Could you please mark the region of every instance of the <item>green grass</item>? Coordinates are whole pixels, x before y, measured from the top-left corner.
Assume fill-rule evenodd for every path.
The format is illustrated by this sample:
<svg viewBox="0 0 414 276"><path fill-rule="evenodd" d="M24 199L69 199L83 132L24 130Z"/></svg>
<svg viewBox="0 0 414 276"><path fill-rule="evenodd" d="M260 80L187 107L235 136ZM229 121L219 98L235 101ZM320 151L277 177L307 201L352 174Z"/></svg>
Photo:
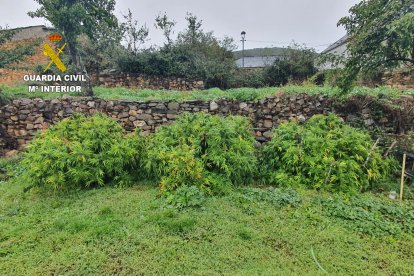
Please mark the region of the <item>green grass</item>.
<svg viewBox="0 0 414 276"><path fill-rule="evenodd" d="M317 263L330 274L351 275L387 275L394 274L405 275L414 274L414 238L411 232L399 236L384 235L377 237L360 233L351 222L327 215L318 202L318 198L329 198L330 194L319 194L313 191L301 191L302 203L297 207L278 207L268 202L254 202L244 201L240 190L221 198L208 198L202 208L179 211L162 208L164 200L158 197L158 191L155 186L143 185L127 188L106 188L74 192L70 194L46 194L34 191L24 192L24 184L9 179L9 182L0 182L0 275L36 275L59 274L80 275L91 274L104 275L108 274L177 275L314 275L323 274ZM395 206L402 205L368 195L367 197ZM412 201L403 206L412 206Z"/></svg>
<svg viewBox="0 0 414 276"><path fill-rule="evenodd" d="M302 86L292 85L281 87L251 88L242 88L225 90L221 90L217 88L207 90L185 91L154 90L144 89L114 88L94 87L94 97L105 99L120 100L149 101L154 100L178 101L199 100L215 100L225 98L235 100L257 100L274 95L278 92L282 92L290 94L295 93L306 93L312 95L317 95L322 94L342 98L354 95L370 95L376 97L388 96L389 97L397 97L403 94L408 95L414 95L414 90L406 90L402 91L387 87L370 88L364 87L355 87L347 96L341 95L339 88L329 87L323 87L311 85ZM7 86L1 86L4 96L10 99L19 98L36 98L49 99L58 98L66 96L82 96L79 94L74 93L68 94L56 93L28 92L27 86L17 86L13 87Z"/></svg>

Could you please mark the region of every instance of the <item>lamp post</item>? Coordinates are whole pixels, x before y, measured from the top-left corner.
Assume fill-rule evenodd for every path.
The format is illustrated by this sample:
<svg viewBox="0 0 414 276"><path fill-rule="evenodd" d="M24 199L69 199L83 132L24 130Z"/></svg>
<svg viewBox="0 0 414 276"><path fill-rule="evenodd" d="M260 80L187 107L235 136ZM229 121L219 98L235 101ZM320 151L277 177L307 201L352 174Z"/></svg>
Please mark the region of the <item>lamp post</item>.
<svg viewBox="0 0 414 276"><path fill-rule="evenodd" d="M242 43L242 66L244 69L244 46L246 33L247 32L243 31L241 33L242 41L241 39Z"/></svg>

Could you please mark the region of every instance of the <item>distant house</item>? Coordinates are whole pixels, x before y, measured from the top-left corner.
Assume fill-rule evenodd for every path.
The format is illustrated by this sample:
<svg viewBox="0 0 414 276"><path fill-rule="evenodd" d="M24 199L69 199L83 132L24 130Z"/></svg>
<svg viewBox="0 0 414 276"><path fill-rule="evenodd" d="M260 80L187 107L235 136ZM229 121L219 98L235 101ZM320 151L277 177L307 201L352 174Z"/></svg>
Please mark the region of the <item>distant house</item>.
<svg viewBox="0 0 414 276"><path fill-rule="evenodd" d="M272 64L277 60L284 59L284 56L286 49L282 48L275 47L273 48L262 48L248 49L244 51L244 69L258 69L263 68ZM236 51L233 53L235 58L237 67L239 68L243 68L243 51Z"/></svg>
<svg viewBox="0 0 414 276"><path fill-rule="evenodd" d="M275 61L280 59L280 57L278 56L247 56L249 57L244 57L244 68L252 68L250 69L257 68L263 68L270 65ZM243 58L236 59L236 63L237 67L242 68L243 66Z"/></svg>
<svg viewBox="0 0 414 276"><path fill-rule="evenodd" d="M334 43L329 46L328 48L321 52L321 54L330 54L339 55L339 56L343 55L347 58L347 53L348 35L346 35ZM334 67L331 63L327 63L322 66L322 69L333 69ZM340 68L343 68L343 64L341 64L336 67Z"/></svg>

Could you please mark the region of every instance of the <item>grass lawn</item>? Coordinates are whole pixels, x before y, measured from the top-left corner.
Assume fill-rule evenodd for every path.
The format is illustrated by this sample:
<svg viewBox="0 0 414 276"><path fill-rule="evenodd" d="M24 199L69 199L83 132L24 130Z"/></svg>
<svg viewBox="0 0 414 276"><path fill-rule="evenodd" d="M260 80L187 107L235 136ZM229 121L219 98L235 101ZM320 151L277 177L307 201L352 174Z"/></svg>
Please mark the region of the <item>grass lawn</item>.
<svg viewBox="0 0 414 276"><path fill-rule="evenodd" d="M291 93L306 93L311 95L320 94L343 98L355 95L370 95L376 97L386 96L391 97L398 97L401 95L414 95L414 90L406 90L402 91L387 87L370 88L364 87L356 87L346 96L341 94L338 88L309 85L303 86L290 85L282 87L248 88L240 88L236 89L222 90L215 88L207 90L185 91L153 90L145 89L116 88L94 87L94 97L105 99L120 100L148 101L155 100L179 101L194 100L215 100L223 98L242 100L257 100L274 95L278 92ZM56 93L28 92L28 86L17 86L13 87L7 86L2 86L3 93L6 97L11 99L16 98L36 98L51 99L66 96L81 96L80 94L74 93L68 94Z"/></svg>
<svg viewBox="0 0 414 276"><path fill-rule="evenodd" d="M400 235L370 235L361 233L357 227L369 227L378 230L382 225L354 225L352 221L327 215L318 199L329 198L330 194L320 194L314 191L299 191L303 202L296 207L288 206L278 207L268 202L259 201L247 203L242 200L242 189L227 196L208 198L201 208L178 210L162 207L164 200L157 196L158 190L155 186L139 185L128 188L102 188L67 194L47 194L31 191L25 193L23 184L12 180L0 183L0 275L47 275L124 274L161 275L165 274L184 275L274 275L278 274L313 275L323 274L323 269L331 274L348 275L414 275L414 234L405 232ZM414 202L400 203L367 195L368 199L382 202L391 208L398 206L412 207Z"/></svg>

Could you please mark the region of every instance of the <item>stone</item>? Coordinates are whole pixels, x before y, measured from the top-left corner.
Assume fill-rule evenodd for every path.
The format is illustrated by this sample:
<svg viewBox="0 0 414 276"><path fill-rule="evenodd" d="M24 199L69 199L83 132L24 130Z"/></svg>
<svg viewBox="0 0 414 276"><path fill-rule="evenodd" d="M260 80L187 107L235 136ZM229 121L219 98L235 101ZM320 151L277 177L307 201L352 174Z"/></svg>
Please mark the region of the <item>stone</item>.
<svg viewBox="0 0 414 276"><path fill-rule="evenodd" d="M137 116L138 114L137 110L130 110L129 113L130 116Z"/></svg>
<svg viewBox="0 0 414 276"><path fill-rule="evenodd" d="M272 128L273 126L273 122L270 120L265 120L263 126L266 128Z"/></svg>
<svg viewBox="0 0 414 276"><path fill-rule="evenodd" d="M168 109L171 110L178 110L179 108L179 104L176 102L172 102L168 103Z"/></svg>
<svg viewBox="0 0 414 276"><path fill-rule="evenodd" d="M128 118L129 117L129 113L125 112L123 112L119 114L118 117L118 118L123 119L124 118Z"/></svg>
<svg viewBox="0 0 414 276"><path fill-rule="evenodd" d="M213 111L217 110L219 108L218 104L214 101L210 102L210 110Z"/></svg>
<svg viewBox="0 0 414 276"><path fill-rule="evenodd" d="M165 104L161 103L158 104L154 107L157 109L161 109L162 110L166 108Z"/></svg>
<svg viewBox="0 0 414 276"><path fill-rule="evenodd" d="M306 120L306 119L303 115L299 115L297 118L298 121L301 122L305 122Z"/></svg>
<svg viewBox="0 0 414 276"><path fill-rule="evenodd" d="M19 132L19 136L26 136L27 135L27 131L23 129L22 128Z"/></svg>
<svg viewBox="0 0 414 276"><path fill-rule="evenodd" d="M167 114L167 118L170 119L176 119L177 115L175 114Z"/></svg>
<svg viewBox="0 0 414 276"><path fill-rule="evenodd" d="M145 120L146 121L152 119L152 115L146 114L139 114L137 117L137 119L141 120Z"/></svg>
<svg viewBox="0 0 414 276"><path fill-rule="evenodd" d="M46 105L44 101L40 101L39 102L38 101L36 105L38 108L42 108L46 106L44 105Z"/></svg>
<svg viewBox="0 0 414 276"><path fill-rule="evenodd" d="M197 87L204 87L204 82L202 81L197 81L196 83Z"/></svg>
<svg viewBox="0 0 414 276"><path fill-rule="evenodd" d="M72 108L66 108L65 110L65 114L73 114L74 112Z"/></svg>
<svg viewBox="0 0 414 276"><path fill-rule="evenodd" d="M271 131L267 131L263 133L263 136L266 138L271 139L272 137L272 132Z"/></svg>
<svg viewBox="0 0 414 276"><path fill-rule="evenodd" d="M264 137L256 137L256 141L260 143L268 142L266 141L269 140Z"/></svg>
<svg viewBox="0 0 414 276"><path fill-rule="evenodd" d="M17 150L13 150L6 152L5 155L6 158L10 158L16 156L18 152Z"/></svg>
<svg viewBox="0 0 414 276"><path fill-rule="evenodd" d="M247 103L243 102L242 101L239 105L240 110L241 109L244 109L248 106Z"/></svg>
<svg viewBox="0 0 414 276"><path fill-rule="evenodd" d="M147 125L145 121L137 121L139 120L135 121L134 120L133 125L136 127L142 127Z"/></svg>

